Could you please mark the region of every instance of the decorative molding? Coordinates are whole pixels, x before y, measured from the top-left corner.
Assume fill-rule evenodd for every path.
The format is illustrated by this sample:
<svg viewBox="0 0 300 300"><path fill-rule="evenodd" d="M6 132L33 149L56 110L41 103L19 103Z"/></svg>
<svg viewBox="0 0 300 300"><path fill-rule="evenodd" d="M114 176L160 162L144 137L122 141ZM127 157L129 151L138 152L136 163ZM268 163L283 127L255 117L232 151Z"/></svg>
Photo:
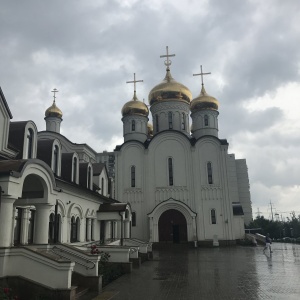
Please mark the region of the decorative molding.
<svg viewBox="0 0 300 300"><path fill-rule="evenodd" d="M181 103L173 102L175 103L166 102L164 103L158 103L155 105L151 106L151 113L154 114L161 111L170 110L178 110L183 111L187 113L191 112L190 111L190 107L189 104L185 103Z"/></svg>

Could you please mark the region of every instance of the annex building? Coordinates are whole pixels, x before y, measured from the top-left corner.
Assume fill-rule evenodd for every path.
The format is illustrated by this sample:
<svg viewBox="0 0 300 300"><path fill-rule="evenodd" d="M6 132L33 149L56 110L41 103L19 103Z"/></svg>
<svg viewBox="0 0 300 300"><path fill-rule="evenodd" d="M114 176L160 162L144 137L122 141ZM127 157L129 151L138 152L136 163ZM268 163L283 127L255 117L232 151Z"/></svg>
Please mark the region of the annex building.
<svg viewBox="0 0 300 300"><path fill-rule="evenodd" d="M250 222L252 218L248 172L245 159L236 159L233 154L228 153L228 141L219 138L218 118L219 101L206 93L203 82L203 73L201 68L202 86L199 96L193 98L189 89L172 77L170 69L171 63L167 48L165 78L149 92L149 106L138 100L135 87L138 80L134 79L134 98L122 107L124 144L116 146L113 152L99 153L86 144L71 141L60 132L63 113L57 106L55 88L53 102L45 112L46 131L39 131L33 121L12 121L12 113L0 87L0 284L6 284L17 289L21 287L28 300L37 290L42 294L46 291L52 297L59 299L75 299L84 288L99 293L101 284L98 266L102 251L110 255L110 262L119 264L129 273L133 265L151 257L152 243L190 243L194 246L232 244L237 240L244 237L244 224ZM149 124L150 112L153 125Z"/></svg>

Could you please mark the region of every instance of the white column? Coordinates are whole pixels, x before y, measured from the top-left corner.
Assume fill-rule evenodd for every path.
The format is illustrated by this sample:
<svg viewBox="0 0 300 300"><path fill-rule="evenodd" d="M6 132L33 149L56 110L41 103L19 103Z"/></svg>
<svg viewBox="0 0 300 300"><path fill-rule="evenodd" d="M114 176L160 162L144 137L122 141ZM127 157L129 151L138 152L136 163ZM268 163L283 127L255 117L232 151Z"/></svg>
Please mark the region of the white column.
<svg viewBox="0 0 300 300"><path fill-rule="evenodd" d="M149 241L152 242L154 241L153 234L154 236L153 229L154 231L153 224L153 217L150 217L150 221L149 228L150 226L149 230L150 228L150 234Z"/></svg>
<svg viewBox="0 0 300 300"><path fill-rule="evenodd" d="M30 208L28 207L24 207L26 208L22 208L21 228L20 238L20 242L23 246L24 245L28 244L28 236L29 218Z"/></svg>
<svg viewBox="0 0 300 300"><path fill-rule="evenodd" d="M1 201L0 222L0 247L8 247L12 246L12 232L14 221L14 209L13 204L15 200L16 199L7 198L3 195Z"/></svg>
<svg viewBox="0 0 300 300"><path fill-rule="evenodd" d="M90 241L91 239L91 219L86 219L87 233L87 241Z"/></svg>
<svg viewBox="0 0 300 300"><path fill-rule="evenodd" d="M192 217L192 228L193 236L193 240L196 241L198 240L197 234L197 230L196 225L197 227L196 221L196 217Z"/></svg>
<svg viewBox="0 0 300 300"><path fill-rule="evenodd" d="M124 222L124 228L125 226L124 231L125 235L124 233L124 238L130 238L130 220L129 222L128 220Z"/></svg>
<svg viewBox="0 0 300 300"><path fill-rule="evenodd" d="M36 213L34 227L34 244L48 244L49 221L49 219L50 209L52 205L46 204L37 204L36 207Z"/></svg>

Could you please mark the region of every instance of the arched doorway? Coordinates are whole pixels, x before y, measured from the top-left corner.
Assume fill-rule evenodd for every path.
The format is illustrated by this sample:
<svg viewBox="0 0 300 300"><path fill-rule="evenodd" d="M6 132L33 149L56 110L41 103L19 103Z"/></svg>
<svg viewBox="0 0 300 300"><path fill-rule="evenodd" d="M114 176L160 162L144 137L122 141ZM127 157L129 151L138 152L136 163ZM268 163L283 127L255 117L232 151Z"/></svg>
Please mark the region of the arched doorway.
<svg viewBox="0 0 300 300"><path fill-rule="evenodd" d="M186 242L188 241L187 236L187 222L185 216L179 211L175 209L169 209L162 213L159 219L158 225L159 235L159 241L162 242L171 242L175 243Z"/></svg>

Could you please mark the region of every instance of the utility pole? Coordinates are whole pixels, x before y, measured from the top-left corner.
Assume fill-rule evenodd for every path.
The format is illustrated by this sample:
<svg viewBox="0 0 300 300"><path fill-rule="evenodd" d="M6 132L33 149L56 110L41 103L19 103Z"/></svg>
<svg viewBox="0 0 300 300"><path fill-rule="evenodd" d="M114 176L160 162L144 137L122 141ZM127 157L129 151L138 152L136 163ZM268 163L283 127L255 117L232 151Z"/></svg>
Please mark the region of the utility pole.
<svg viewBox="0 0 300 300"><path fill-rule="evenodd" d="M257 217L260 217L260 213L261 213L258 207L257 209L257 213L256 211Z"/></svg>
<svg viewBox="0 0 300 300"><path fill-rule="evenodd" d="M273 210L271 201L270 199L270 203L271 211L272 221L274 221L273 212Z"/></svg>

